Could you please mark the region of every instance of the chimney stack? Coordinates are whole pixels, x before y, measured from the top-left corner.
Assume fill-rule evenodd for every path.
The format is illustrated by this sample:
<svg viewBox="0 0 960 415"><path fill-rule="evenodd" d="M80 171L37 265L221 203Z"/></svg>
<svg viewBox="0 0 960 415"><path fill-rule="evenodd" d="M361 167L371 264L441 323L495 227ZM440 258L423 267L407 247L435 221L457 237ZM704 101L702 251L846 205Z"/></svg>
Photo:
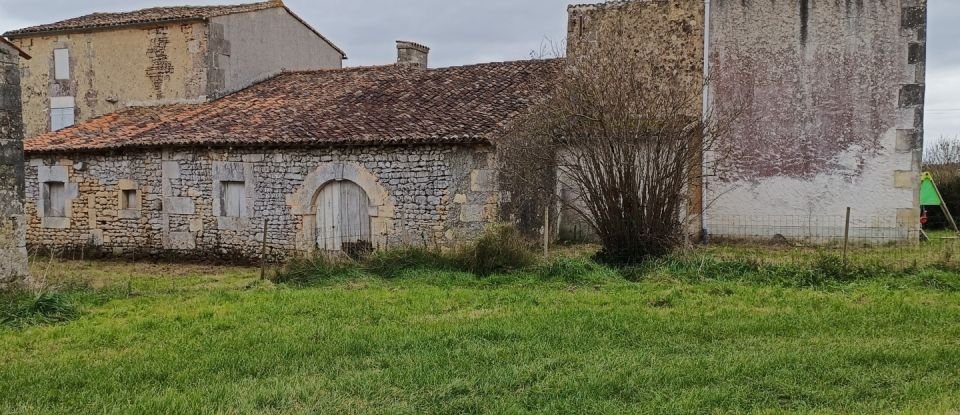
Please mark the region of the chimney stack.
<svg viewBox="0 0 960 415"><path fill-rule="evenodd" d="M428 57L430 48L418 43L405 41L396 41L398 54L397 64L403 66L408 66L421 69L427 69L428 65Z"/></svg>

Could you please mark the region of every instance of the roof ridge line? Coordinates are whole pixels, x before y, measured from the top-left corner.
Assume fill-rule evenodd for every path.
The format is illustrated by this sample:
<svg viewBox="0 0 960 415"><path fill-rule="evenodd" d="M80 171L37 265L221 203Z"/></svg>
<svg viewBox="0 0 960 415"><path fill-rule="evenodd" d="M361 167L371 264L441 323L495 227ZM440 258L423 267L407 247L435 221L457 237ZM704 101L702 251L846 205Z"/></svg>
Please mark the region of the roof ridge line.
<svg viewBox="0 0 960 415"><path fill-rule="evenodd" d="M283 8L293 14L280 0L267 0L257 2L214 5L181 5L148 7L125 11L101 12L93 12L52 22L26 27L5 32L3 36L13 39L60 33L70 33L101 30L151 24L201 20L205 21L216 17L277 8ZM190 11L197 12L207 10L223 10L223 13L188 15L177 15L148 18L134 18L138 13L167 11L172 12L178 10L185 12ZM121 19L127 17L129 21L82 23L85 18L113 16ZM337 47L321 36L326 41L336 48Z"/></svg>

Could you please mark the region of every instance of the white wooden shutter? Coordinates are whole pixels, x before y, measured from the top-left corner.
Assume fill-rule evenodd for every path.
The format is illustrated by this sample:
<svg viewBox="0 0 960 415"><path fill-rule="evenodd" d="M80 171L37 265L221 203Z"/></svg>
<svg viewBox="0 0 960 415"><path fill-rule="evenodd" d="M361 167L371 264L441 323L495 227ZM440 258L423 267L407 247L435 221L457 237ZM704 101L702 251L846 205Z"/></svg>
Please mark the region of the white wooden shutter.
<svg viewBox="0 0 960 415"><path fill-rule="evenodd" d="M221 204L222 216L227 217L244 217L246 211L245 182L222 182L223 190Z"/></svg>
<svg viewBox="0 0 960 415"><path fill-rule="evenodd" d="M54 58L55 80L70 80L69 49L54 49Z"/></svg>

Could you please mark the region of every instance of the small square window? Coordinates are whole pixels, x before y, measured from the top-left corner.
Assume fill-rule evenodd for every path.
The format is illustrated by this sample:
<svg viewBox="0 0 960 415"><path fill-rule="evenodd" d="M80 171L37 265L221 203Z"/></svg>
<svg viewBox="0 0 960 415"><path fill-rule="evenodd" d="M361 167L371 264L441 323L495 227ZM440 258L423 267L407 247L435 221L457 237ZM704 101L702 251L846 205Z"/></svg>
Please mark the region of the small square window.
<svg viewBox="0 0 960 415"><path fill-rule="evenodd" d="M221 217L241 217L245 216L246 207L245 188L245 182L239 181L223 181L221 184Z"/></svg>
<svg viewBox="0 0 960 415"><path fill-rule="evenodd" d="M122 193L121 204L122 204L121 208L125 210L132 210L139 209L139 201L138 194L137 190L123 190Z"/></svg>
<svg viewBox="0 0 960 415"><path fill-rule="evenodd" d="M62 182L45 182L43 188L44 216L49 217L66 217L65 190L65 184Z"/></svg>

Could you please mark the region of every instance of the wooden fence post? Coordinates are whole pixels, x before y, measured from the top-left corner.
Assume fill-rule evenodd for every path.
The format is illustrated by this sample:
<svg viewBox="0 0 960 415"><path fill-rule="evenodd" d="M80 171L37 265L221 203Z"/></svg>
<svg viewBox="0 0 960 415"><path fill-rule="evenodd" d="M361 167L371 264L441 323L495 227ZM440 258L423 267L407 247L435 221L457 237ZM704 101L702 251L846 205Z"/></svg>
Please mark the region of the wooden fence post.
<svg viewBox="0 0 960 415"><path fill-rule="evenodd" d="M265 281L266 277L267 248L267 246L268 219L264 218L263 231L262 243L261 258L261 270L260 279Z"/></svg>
<svg viewBox="0 0 960 415"><path fill-rule="evenodd" d="M549 252L550 222L549 218L550 216L550 207L548 203L545 209L544 221L543 242L543 250L544 258L547 258L549 256Z"/></svg>
<svg viewBox="0 0 960 415"><path fill-rule="evenodd" d="M846 210L845 229L844 236L843 253L843 257L842 262L844 267L848 266L847 265L848 255L849 235L851 216L851 209L849 206Z"/></svg>

